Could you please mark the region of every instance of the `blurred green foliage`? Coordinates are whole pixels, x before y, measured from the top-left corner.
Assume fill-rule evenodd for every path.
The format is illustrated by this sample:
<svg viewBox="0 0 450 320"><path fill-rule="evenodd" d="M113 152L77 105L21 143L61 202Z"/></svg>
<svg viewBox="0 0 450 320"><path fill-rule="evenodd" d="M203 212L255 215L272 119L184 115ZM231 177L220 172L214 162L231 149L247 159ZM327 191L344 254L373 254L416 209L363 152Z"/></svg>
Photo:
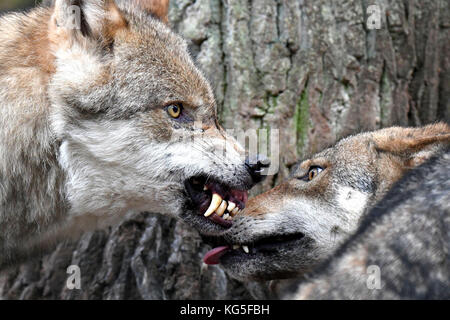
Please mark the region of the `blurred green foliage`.
<svg viewBox="0 0 450 320"><path fill-rule="evenodd" d="M41 2L41 0L1 0L0 3L0 11L6 11L18 9L23 9L35 6Z"/></svg>

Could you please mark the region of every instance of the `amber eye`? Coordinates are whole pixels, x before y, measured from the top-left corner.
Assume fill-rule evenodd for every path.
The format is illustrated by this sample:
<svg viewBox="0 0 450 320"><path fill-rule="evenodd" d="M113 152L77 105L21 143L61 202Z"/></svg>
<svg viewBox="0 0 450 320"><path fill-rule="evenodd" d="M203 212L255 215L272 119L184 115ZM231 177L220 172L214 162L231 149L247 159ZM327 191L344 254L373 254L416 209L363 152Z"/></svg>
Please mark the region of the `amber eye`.
<svg viewBox="0 0 450 320"><path fill-rule="evenodd" d="M313 166L309 168L308 175L308 181L310 181L316 177L322 170L323 172L323 168L322 168L318 166Z"/></svg>
<svg viewBox="0 0 450 320"><path fill-rule="evenodd" d="M182 110L182 106L180 105L172 104L167 107L167 113L173 118L178 118L181 114Z"/></svg>

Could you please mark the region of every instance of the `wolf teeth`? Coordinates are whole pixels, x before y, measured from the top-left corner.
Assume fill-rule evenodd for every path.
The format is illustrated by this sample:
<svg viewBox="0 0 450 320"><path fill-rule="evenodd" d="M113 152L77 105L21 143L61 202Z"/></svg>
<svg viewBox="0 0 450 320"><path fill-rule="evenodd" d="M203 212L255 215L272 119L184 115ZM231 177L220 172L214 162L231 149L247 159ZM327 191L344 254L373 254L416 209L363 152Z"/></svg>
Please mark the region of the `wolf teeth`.
<svg viewBox="0 0 450 320"><path fill-rule="evenodd" d="M242 211L238 208L236 204L230 201L228 202L222 198L219 194L213 192L211 202L207 210L205 212L203 216L208 217L214 213L221 217L225 220L231 220L237 214Z"/></svg>
<svg viewBox="0 0 450 320"><path fill-rule="evenodd" d="M248 246L243 245L242 247L243 251L247 254L249 253L249 249ZM232 249L235 250L239 249L241 246L242 245L238 245L236 244L232 246Z"/></svg>
<svg viewBox="0 0 450 320"><path fill-rule="evenodd" d="M236 204L230 201L229 200L228 208L227 206L227 211L231 213L236 206Z"/></svg>
<svg viewBox="0 0 450 320"><path fill-rule="evenodd" d="M216 210L216 214L219 214L217 215L222 216L224 213L227 207L227 202L224 200L223 200L220 205L218 209Z"/></svg>
<svg viewBox="0 0 450 320"><path fill-rule="evenodd" d="M209 207L205 213L204 214L205 217L208 217L215 212L222 202L222 197L216 193L213 193L211 202Z"/></svg>

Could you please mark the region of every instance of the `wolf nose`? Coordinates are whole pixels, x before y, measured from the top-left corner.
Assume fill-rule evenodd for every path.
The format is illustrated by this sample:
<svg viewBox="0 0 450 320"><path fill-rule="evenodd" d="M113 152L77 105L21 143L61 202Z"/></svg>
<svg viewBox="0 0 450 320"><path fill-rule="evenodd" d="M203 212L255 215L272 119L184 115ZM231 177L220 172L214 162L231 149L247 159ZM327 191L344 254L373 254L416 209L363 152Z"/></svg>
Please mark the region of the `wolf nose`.
<svg viewBox="0 0 450 320"><path fill-rule="evenodd" d="M263 174L264 169L269 167L270 165L270 161L266 156L259 154L256 155L247 157L245 161L245 165L251 176L253 181L255 184L262 181L265 177Z"/></svg>

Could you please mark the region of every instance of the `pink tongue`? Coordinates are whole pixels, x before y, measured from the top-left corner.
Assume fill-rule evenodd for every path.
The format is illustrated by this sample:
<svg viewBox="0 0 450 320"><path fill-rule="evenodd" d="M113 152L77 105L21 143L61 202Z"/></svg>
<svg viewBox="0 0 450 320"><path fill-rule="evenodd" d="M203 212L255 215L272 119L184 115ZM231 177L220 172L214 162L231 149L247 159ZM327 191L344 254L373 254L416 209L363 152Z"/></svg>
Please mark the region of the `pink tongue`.
<svg viewBox="0 0 450 320"><path fill-rule="evenodd" d="M219 260L222 255L226 253L230 248L227 246L222 246L213 249L206 253L203 259L204 263L210 265L219 264Z"/></svg>

